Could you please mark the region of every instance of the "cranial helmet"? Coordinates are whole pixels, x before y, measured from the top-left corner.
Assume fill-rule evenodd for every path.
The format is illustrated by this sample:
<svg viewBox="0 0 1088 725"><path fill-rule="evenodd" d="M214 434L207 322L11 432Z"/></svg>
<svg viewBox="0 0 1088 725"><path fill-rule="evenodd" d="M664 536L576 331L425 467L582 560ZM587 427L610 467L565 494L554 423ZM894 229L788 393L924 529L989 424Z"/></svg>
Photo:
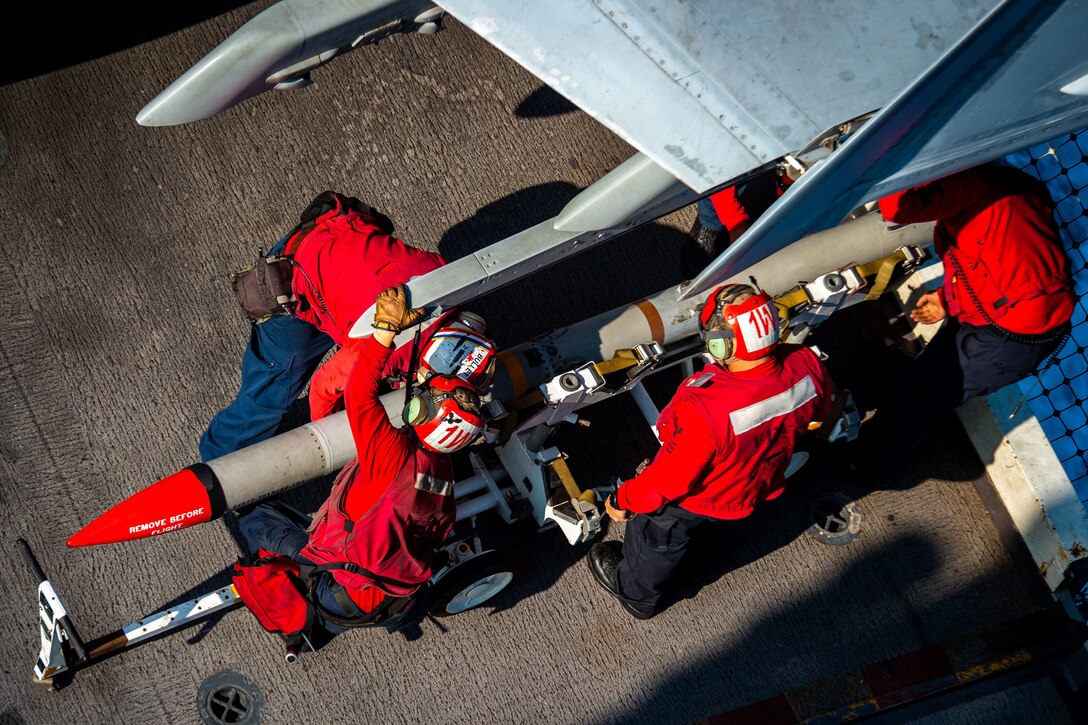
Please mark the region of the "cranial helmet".
<svg viewBox="0 0 1088 725"><path fill-rule="evenodd" d="M716 289L708 298L700 314L700 335L706 342L708 351L715 360L723 364L735 359L753 361L770 355L779 340L778 315L774 303L766 293L744 284L726 284Z"/></svg>
<svg viewBox="0 0 1088 725"><path fill-rule="evenodd" d="M417 378L419 382L423 382L432 375L441 375L457 377L469 382L478 389L486 389L491 383L496 369L496 355L493 342L467 328L451 325L435 332L425 344L420 356Z"/></svg>
<svg viewBox="0 0 1088 725"><path fill-rule="evenodd" d="M452 453L474 442L482 432L484 419L479 396L472 384L459 377L447 375L433 375L421 384L417 384L402 413L403 422L413 427L421 445L429 450L440 453Z"/></svg>
<svg viewBox="0 0 1088 725"><path fill-rule="evenodd" d="M496 368L496 355L493 343L478 332L480 327L472 327L459 320L435 332L423 347L417 372L417 381L423 383L433 375L440 375L458 377L470 383L478 390L486 390L491 384Z"/></svg>

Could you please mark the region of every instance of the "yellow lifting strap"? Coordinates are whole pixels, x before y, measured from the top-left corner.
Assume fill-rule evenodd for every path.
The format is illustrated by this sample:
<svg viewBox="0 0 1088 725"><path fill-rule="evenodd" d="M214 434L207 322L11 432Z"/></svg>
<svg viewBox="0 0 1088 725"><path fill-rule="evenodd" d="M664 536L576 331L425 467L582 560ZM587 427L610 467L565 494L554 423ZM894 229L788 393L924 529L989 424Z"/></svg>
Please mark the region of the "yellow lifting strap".
<svg viewBox="0 0 1088 725"><path fill-rule="evenodd" d="M778 315L783 322L788 322L791 310L808 301L808 295L802 286L798 286L797 288L790 292L775 298L773 300L778 310Z"/></svg>
<svg viewBox="0 0 1088 725"><path fill-rule="evenodd" d="M599 374L603 377L615 372L637 365L639 361L636 357L633 349L624 349L616 350L612 358L606 361L595 363L595 368Z"/></svg>
<svg viewBox="0 0 1088 725"><path fill-rule="evenodd" d="M602 377L621 370L637 365L639 362L632 348L617 350L610 360L595 363L594 367ZM525 393L506 405L510 410L523 410L543 402L543 395L538 388Z"/></svg>
<svg viewBox="0 0 1088 725"><path fill-rule="evenodd" d="M872 275L876 275L864 300L868 301L876 299L884 293L890 281L895 268L898 263L907 259L906 251L900 249L882 258L861 265L857 265L853 267L860 277L868 279ZM809 299L802 284L793 290L774 299L780 318L784 321L789 320L790 312Z"/></svg>
<svg viewBox="0 0 1088 725"><path fill-rule="evenodd" d="M901 249L881 259L857 267L858 274L866 278L876 272L876 278L872 284L869 292L864 299L868 301L875 300L883 294L890 280L896 265L907 258L905 251Z"/></svg>
<svg viewBox="0 0 1088 725"><path fill-rule="evenodd" d="M572 474L565 460L561 457L553 460L549 464L559 479L571 500L580 499L595 504L596 500L595 493L591 490L585 492L581 491L575 482Z"/></svg>

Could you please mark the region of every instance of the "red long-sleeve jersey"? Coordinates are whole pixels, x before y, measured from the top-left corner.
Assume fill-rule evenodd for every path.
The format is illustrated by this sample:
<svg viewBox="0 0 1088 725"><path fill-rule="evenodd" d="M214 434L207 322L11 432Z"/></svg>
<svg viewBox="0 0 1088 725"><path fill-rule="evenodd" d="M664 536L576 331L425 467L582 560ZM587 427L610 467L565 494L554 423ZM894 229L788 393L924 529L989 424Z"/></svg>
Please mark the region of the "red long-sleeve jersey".
<svg viewBox="0 0 1088 725"><path fill-rule="evenodd" d="M314 374L309 397L312 421L339 410L348 375L358 355L355 342L347 336L359 316L371 306L380 292L438 268L445 263L440 255L411 247L400 240L384 233L365 217L353 211L321 222L307 235L293 255L296 265L291 283L299 302L294 314L330 335L341 348ZM404 368L407 361L405 351L394 365Z"/></svg>
<svg viewBox="0 0 1088 725"><path fill-rule="evenodd" d="M419 451L408 430L393 426L379 395L379 386L385 366L393 351L371 337L354 342L358 348L358 359L351 371L345 397L345 405L350 426L357 450L358 471L346 495L345 512L349 520L358 520L373 507L394 479ZM364 613L370 611L384 598L384 593L373 587L362 589L347 589L348 594ZM433 466L447 478L452 479L452 469L447 457L431 453Z"/></svg>
<svg viewBox="0 0 1088 725"><path fill-rule="evenodd" d="M325 417L342 409L344 392L347 386L350 372L364 349L364 339L356 338L349 338L348 342L322 365L311 378L308 396L311 421ZM396 348L386 360L381 377L387 377L406 374L409 365L412 345L408 343ZM443 314L421 332L417 355L421 354L424 347L434 333L454 320L458 311L454 309Z"/></svg>
<svg viewBox="0 0 1088 725"><path fill-rule="evenodd" d="M781 196L792 181L785 173L775 172L773 177L753 180L745 184L731 186L711 195L709 199L720 221L732 235L739 226L755 221L775 200ZM738 189L749 186L742 195ZM769 179L773 180L771 185L767 183Z"/></svg>
<svg viewBox="0 0 1088 725"><path fill-rule="evenodd" d="M985 327L991 319L1006 330L1029 335L1046 333L1070 319L1075 303L1070 270L1052 213L1050 198L1041 184L1024 173L1011 168L989 165L972 168L883 198L878 202L884 218L897 223L912 223L936 220L934 241L944 267L942 298L948 313L965 323Z"/></svg>
<svg viewBox="0 0 1088 725"><path fill-rule="evenodd" d="M616 497L620 508L637 513L650 513L671 502L691 512L719 519L739 519L750 515L759 502L780 496L784 488L784 474L797 442L812 421L823 421L830 411L832 383L822 363L810 349L793 345L779 345L770 360L748 371L732 372L718 365L709 365L700 373L685 380L657 420L661 448L652 462L641 474L620 487Z"/></svg>
<svg viewBox="0 0 1088 725"><path fill-rule="evenodd" d="M411 247L394 237L385 234L359 214L350 213L328 219L308 234L294 254L295 268L292 285L299 302L295 315L330 335L336 343L342 346L348 342L348 333L360 315L372 306L378 293L445 265L440 255Z"/></svg>

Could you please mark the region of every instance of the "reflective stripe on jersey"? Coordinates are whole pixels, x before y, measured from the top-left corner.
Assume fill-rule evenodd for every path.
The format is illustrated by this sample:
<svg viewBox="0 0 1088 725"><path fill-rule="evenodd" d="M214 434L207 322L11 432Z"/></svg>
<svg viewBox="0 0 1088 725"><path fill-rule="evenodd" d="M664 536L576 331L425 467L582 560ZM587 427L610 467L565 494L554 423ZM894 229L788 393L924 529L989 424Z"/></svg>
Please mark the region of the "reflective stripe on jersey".
<svg viewBox="0 0 1088 725"><path fill-rule="evenodd" d="M734 434L738 435L753 429L775 418L792 412L816 397L817 393L812 377L807 375L789 389L772 397L729 413Z"/></svg>
<svg viewBox="0 0 1088 725"><path fill-rule="evenodd" d="M441 496L447 496L452 495L454 484L452 481L436 477L426 473L420 472L416 475L415 489Z"/></svg>

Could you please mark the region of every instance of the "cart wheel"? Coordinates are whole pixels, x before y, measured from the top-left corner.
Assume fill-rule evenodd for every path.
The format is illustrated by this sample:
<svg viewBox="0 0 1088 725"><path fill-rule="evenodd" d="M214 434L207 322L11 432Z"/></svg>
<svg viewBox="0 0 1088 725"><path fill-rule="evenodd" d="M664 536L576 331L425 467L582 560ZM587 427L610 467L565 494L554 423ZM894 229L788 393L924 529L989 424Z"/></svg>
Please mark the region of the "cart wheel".
<svg viewBox="0 0 1088 725"><path fill-rule="evenodd" d="M510 559L501 555L495 550L488 550L459 564L445 574L435 584L432 590L428 611L433 617L444 617L460 613L476 607L491 599L512 581L516 568Z"/></svg>

